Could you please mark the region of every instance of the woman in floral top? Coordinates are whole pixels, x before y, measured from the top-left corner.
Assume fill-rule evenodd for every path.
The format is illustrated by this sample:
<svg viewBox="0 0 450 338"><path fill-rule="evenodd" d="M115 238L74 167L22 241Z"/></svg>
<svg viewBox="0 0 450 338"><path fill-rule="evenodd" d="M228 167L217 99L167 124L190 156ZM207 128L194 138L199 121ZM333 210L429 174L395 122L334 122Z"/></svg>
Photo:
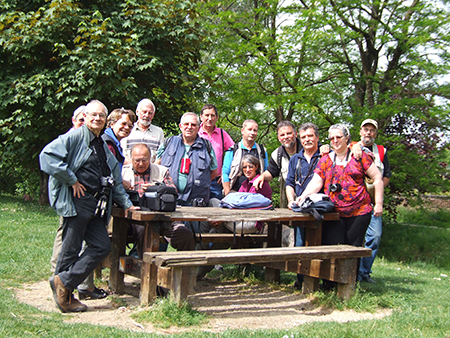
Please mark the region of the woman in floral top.
<svg viewBox="0 0 450 338"><path fill-rule="evenodd" d="M348 128L342 124L337 124L329 127L329 139L334 152L322 157L318 163L313 178L299 199L301 203L310 194L319 192L324 186L324 192L329 196L340 216L340 221L324 222L322 244L326 245L345 244L363 246L365 233L370 222L372 209L375 216L381 216L383 209L383 186L381 174L372 160L364 151L360 160L354 159L348 146L351 142ZM364 184L365 174L374 180L376 204L372 207L370 198Z"/></svg>

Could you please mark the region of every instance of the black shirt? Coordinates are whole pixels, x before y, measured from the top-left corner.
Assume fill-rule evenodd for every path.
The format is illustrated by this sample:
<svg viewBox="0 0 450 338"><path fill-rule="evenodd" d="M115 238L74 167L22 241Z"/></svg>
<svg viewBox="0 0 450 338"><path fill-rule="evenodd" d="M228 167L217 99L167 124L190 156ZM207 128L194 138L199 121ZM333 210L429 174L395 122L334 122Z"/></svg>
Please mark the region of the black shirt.
<svg viewBox="0 0 450 338"><path fill-rule="evenodd" d="M79 182L86 188L88 193L93 194L101 190L101 176L111 176L111 171L107 164L106 158L106 154L104 148L104 142L102 138L97 136L90 130L90 141L89 148L93 151L89 157L86 162L82 165L76 173L75 173Z"/></svg>

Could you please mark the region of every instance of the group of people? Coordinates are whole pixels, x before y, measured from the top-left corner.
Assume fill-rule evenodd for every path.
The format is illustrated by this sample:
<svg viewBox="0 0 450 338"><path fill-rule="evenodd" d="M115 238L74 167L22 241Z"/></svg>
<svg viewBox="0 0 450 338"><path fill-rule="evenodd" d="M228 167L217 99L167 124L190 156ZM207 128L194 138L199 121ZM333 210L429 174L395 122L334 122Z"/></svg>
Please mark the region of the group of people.
<svg viewBox="0 0 450 338"><path fill-rule="evenodd" d="M259 125L253 120L244 121L241 131L242 139L235 143L226 131L216 126L219 117L215 105L207 104L201 109L200 116L192 112L184 113L179 122L180 134L166 138L162 129L152 124L156 108L151 100L143 99L137 105L136 114L131 110L122 108L113 110L110 114L102 102L94 100L76 110L72 116L73 128L47 145L40 154L41 169L49 175L49 199L61 219L55 242L52 260L53 275L49 280L56 304L62 312L83 312L88 308L73 296L73 290L78 289L79 298L103 298L108 294L93 284L92 271L110 252L110 242L106 227L113 203L126 210L139 208L131 202L127 190L135 190L141 197L148 186L161 183L176 188L178 193L177 204L181 206L217 206L224 196L235 191L259 193L271 199L272 193L268 182L279 176L285 184L288 204L301 203L309 194L322 191L329 195L340 215L340 221L324 225L323 244L342 244L363 245L364 237L374 253L371 262L362 262L358 278L369 281L371 268L381 234L381 218L383 199L383 186L389 182L390 171L385 149L374 144L378 126L375 120L365 120L361 126L361 141L351 148L349 130L341 124L330 127L329 136L333 153L327 145L320 149L318 127L311 123L305 123L299 129L299 135L290 121L279 122L277 133L281 146L268 157L266 149L256 142ZM263 224L247 222L239 224L215 224L204 222L174 222L160 233L176 250L194 250L196 246L193 232L240 231L250 233L261 231ZM365 175L373 178L376 195L373 207L364 185ZM137 225L131 229L138 239L136 245L138 255L142 257L143 228ZM304 234L302 228L295 228L295 246L303 246ZM199 280L214 267L206 267L196 275ZM296 284L301 286L301 275Z"/></svg>

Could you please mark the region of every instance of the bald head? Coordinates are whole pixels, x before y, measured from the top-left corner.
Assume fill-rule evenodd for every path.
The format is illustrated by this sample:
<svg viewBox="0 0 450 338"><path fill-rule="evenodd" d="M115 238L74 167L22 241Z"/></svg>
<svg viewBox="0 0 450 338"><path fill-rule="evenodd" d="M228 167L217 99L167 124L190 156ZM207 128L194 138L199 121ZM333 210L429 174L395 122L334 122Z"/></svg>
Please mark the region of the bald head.
<svg viewBox="0 0 450 338"><path fill-rule="evenodd" d="M147 145L140 143L142 144L137 144L132 147L131 152L132 163L134 170L140 174L144 173L150 166L150 161L151 153Z"/></svg>

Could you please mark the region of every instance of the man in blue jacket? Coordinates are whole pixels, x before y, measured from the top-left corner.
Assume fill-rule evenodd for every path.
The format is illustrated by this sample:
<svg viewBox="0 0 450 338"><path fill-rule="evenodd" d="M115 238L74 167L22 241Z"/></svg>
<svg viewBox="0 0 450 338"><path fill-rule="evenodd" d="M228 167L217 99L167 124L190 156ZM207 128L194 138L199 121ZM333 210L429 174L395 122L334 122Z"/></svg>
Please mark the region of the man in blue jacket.
<svg viewBox="0 0 450 338"><path fill-rule="evenodd" d="M85 108L85 125L71 132L60 136L45 147L40 154L40 168L49 175L49 197L51 206L55 209L58 215L63 216L63 228L62 245L54 275L50 279L50 284L56 304L62 312L77 312L84 311L88 308L74 297L72 292L96 267L110 253L110 242L106 227L113 200L123 208L128 209L134 207L122 185L122 180L118 163L100 136L105 124L108 111L105 105L97 100L92 100ZM87 242L86 248L83 253L79 255L83 240Z"/></svg>

